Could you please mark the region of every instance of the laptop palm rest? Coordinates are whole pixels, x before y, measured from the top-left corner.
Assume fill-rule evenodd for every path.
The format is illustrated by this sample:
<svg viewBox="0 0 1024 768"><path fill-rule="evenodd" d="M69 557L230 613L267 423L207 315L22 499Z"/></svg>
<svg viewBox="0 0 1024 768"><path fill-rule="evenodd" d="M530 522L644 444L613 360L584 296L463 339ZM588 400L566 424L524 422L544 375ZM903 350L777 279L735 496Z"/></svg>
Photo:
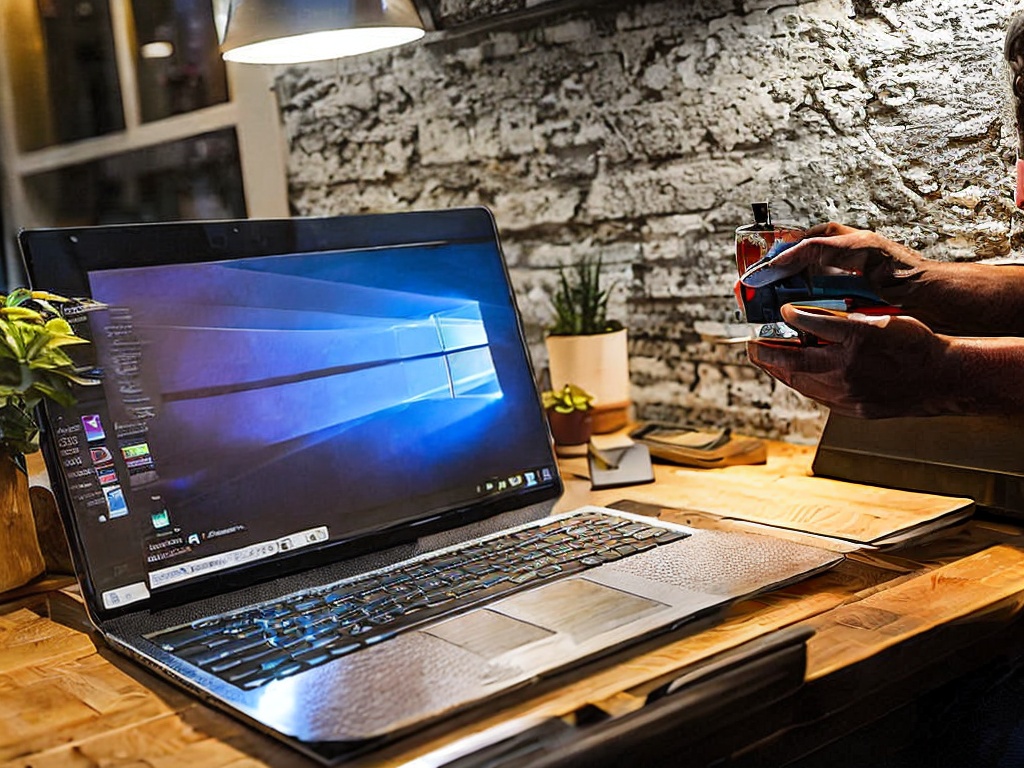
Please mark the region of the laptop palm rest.
<svg viewBox="0 0 1024 768"><path fill-rule="evenodd" d="M260 721L303 742L363 742L386 736L504 692L584 660L611 651L646 634L659 632L705 608L722 603L719 597L676 589L675 606L628 591L627 586L641 586L641 581L627 576L620 586L598 583L597 578L615 583L624 576L611 573L569 577L426 626L294 678L276 681L245 697ZM647 581L648 590L656 594L661 586ZM289 707L278 709L277 704L288 701Z"/></svg>

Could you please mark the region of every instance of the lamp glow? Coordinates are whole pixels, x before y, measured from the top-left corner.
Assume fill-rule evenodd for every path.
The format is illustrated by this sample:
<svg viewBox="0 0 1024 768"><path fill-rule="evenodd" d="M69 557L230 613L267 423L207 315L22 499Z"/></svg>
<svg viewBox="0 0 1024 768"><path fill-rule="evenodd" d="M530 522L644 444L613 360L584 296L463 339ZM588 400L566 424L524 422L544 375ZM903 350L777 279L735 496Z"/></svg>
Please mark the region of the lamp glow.
<svg viewBox="0 0 1024 768"><path fill-rule="evenodd" d="M141 45L140 52L141 59L158 59L169 58L174 55L174 44L168 41L155 41Z"/></svg>
<svg viewBox="0 0 1024 768"><path fill-rule="evenodd" d="M231 0L225 38L221 47L223 58L229 61L253 64L293 64L356 55L409 43L423 37L425 30L412 0Z"/></svg>

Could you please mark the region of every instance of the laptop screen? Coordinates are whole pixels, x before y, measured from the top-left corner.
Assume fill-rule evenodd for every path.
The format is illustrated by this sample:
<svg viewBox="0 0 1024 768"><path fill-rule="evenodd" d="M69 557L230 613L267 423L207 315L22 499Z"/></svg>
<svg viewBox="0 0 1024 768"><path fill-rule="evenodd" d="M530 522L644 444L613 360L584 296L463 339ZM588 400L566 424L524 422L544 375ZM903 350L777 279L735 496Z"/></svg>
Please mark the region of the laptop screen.
<svg viewBox="0 0 1024 768"><path fill-rule="evenodd" d="M47 407L51 475L56 469L95 595L106 610L140 604L157 594L244 568L258 568L375 534L392 539L404 529L447 514L463 522L468 509L488 514L558 495L560 486L506 271L489 214L478 210L269 222L227 222L25 232L21 240L34 287L102 302L102 308L69 314L76 332L94 342L83 350L99 373L101 386L79 388L74 408Z"/></svg>

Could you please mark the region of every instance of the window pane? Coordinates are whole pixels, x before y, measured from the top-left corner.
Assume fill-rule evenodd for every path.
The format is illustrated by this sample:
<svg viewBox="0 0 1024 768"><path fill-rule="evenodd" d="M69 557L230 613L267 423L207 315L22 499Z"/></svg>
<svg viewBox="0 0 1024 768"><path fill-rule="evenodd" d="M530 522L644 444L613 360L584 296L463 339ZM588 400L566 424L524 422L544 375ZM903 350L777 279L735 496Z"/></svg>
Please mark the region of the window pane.
<svg viewBox="0 0 1024 768"><path fill-rule="evenodd" d="M218 50L218 41L211 0L132 0L136 37L136 57L141 119L147 122L198 109L228 100L228 94L225 67Z"/></svg>
<svg viewBox="0 0 1024 768"><path fill-rule="evenodd" d="M241 218L246 215L236 138L233 128L37 175L27 179L26 185L36 211L49 219L46 224L53 226L71 226L192 219Z"/></svg>
<svg viewBox="0 0 1024 768"><path fill-rule="evenodd" d="M106 0L1 0L7 34L4 41L8 70L11 74L17 118L18 149L25 151L101 135L124 129L124 125L109 8Z"/></svg>

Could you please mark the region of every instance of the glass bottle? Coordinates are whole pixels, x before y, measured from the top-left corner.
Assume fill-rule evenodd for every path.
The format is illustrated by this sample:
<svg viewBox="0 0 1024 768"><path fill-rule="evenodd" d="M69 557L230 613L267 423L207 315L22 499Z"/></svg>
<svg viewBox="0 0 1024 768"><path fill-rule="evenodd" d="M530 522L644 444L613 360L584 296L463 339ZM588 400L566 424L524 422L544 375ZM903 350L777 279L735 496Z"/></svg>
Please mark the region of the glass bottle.
<svg viewBox="0 0 1024 768"><path fill-rule="evenodd" d="M776 223L772 221L769 202L754 202L752 206L754 222L737 228L735 235L735 255L738 274L742 276L749 267L763 258L776 241L794 242L804 237L804 230L796 225L787 223Z"/></svg>

